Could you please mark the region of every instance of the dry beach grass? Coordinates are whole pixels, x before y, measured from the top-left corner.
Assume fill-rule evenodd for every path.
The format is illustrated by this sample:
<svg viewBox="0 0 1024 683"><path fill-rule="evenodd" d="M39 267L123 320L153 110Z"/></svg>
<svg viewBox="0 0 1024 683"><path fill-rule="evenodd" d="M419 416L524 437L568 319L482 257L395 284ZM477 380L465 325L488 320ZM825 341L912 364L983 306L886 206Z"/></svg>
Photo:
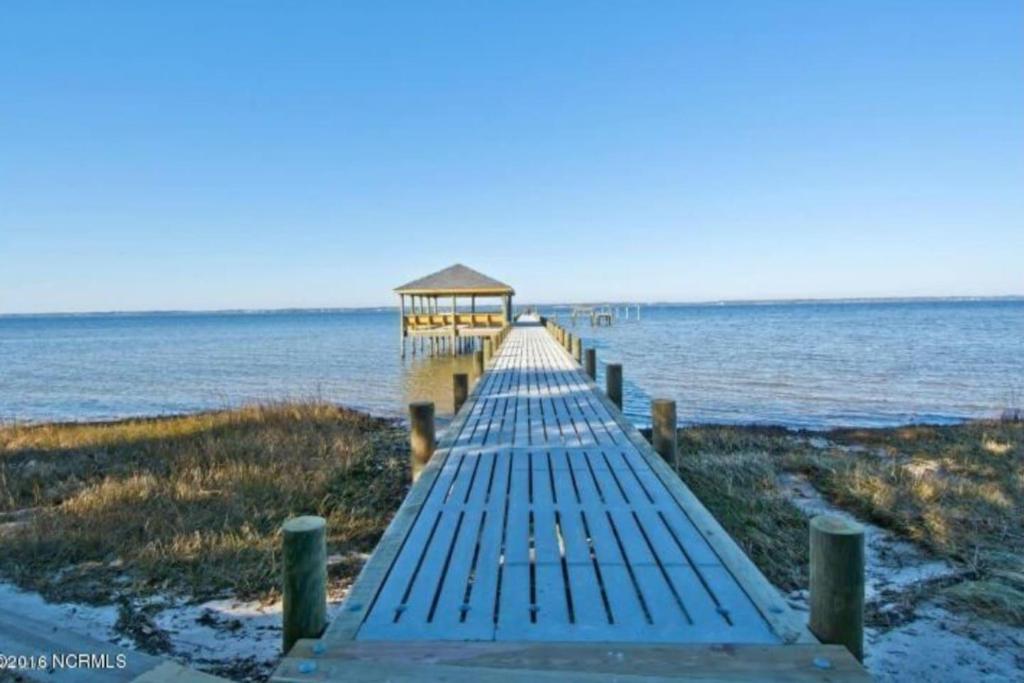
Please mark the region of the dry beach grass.
<svg viewBox="0 0 1024 683"><path fill-rule="evenodd" d="M329 552L342 556L370 551L407 489L404 431L393 423L321 403L254 406L193 415L92 424L58 424L0 427L0 524L0 571L20 585L41 592L51 599L108 602L118 596L170 592L201 599L225 594L271 599L277 591L280 523L291 514L319 514L329 519ZM358 558L332 563L332 578L344 582L359 569Z"/></svg>
<svg viewBox="0 0 1024 683"><path fill-rule="evenodd" d="M772 581L783 589L806 585L806 522L792 504L782 498L776 483L781 472L805 475L833 504L916 543L959 568L955 578L927 587L954 607L1007 623L1024 626L1024 421L977 421L953 426L913 426L888 429L844 429L821 434L796 433L778 429L750 427L697 427L680 431L681 475ZM914 599L933 597L923 593Z"/></svg>

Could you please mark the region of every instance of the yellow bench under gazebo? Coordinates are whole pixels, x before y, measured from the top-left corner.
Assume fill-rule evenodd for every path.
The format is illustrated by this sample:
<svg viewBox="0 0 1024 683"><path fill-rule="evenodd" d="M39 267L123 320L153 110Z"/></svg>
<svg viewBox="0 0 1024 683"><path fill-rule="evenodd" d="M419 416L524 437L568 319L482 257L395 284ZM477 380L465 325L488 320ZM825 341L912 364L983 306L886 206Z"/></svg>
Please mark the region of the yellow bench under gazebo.
<svg viewBox="0 0 1024 683"><path fill-rule="evenodd" d="M404 358L407 337L412 339L412 351L416 352L418 340L421 350L427 342L432 351L448 350L452 355L469 348L467 341L492 336L511 322L513 287L461 264L456 264L413 281L394 289L399 296L400 316L400 349ZM498 299L498 307L491 303L488 310L477 310L480 299ZM442 306L449 310L442 313ZM459 310L460 300L463 308Z"/></svg>

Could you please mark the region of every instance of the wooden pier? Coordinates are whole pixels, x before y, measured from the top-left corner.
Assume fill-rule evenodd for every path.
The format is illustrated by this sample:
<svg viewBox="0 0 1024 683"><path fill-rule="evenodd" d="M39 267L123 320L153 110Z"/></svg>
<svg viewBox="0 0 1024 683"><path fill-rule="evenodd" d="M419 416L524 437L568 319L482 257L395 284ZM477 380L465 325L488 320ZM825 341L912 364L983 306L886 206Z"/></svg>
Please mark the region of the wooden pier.
<svg viewBox="0 0 1024 683"><path fill-rule="evenodd" d="M299 641L275 672L276 681L671 681L867 681L868 676L844 646L820 644L743 552L565 348L566 331L540 322L521 322L502 330L497 348L348 595L340 613L320 639Z"/></svg>

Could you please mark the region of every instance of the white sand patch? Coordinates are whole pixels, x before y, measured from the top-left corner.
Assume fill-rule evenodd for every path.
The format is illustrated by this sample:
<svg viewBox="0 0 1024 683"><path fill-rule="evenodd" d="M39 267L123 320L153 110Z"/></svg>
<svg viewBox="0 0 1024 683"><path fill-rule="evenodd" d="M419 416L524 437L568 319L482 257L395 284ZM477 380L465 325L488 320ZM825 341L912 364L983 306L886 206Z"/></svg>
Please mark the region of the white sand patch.
<svg viewBox="0 0 1024 683"><path fill-rule="evenodd" d="M153 616L154 623L169 636L176 656L195 664L230 664L247 660L259 665L269 666L276 662L280 655L282 637L281 622L282 602L267 603L224 599L195 604L169 604ZM344 597L344 592L330 596L328 604L328 620L334 619Z"/></svg>
<svg viewBox="0 0 1024 683"><path fill-rule="evenodd" d="M779 481L781 489L794 504L809 516L828 514L859 522L865 529L866 577L865 593L867 602L875 600L883 591L903 589L923 581L954 575L957 569L945 560L932 557L914 544L899 539L887 530L859 519L827 502L807 479L801 476L787 474L780 477Z"/></svg>
<svg viewBox="0 0 1024 683"><path fill-rule="evenodd" d="M1024 630L966 615L954 614L933 602L917 605L913 621L891 630L880 632L873 629L866 629L866 665L879 683L897 683L907 681L918 683L943 683L984 681L988 683L1007 683L1024 681Z"/></svg>
<svg viewBox="0 0 1024 683"><path fill-rule="evenodd" d="M8 615L23 615L37 621L96 640L130 647L130 642L123 638L115 631L114 626L118 618L118 610L116 606L106 606L98 607L69 603L48 603L38 593L23 591L8 583L0 582L0 608Z"/></svg>
<svg viewBox="0 0 1024 683"><path fill-rule="evenodd" d="M869 628L865 630L865 664L875 679L883 683L962 683L980 681L996 683L1024 681L1024 629L985 620L969 614L953 614L934 600L918 603L909 622L888 630ZM958 570L948 562L931 556L914 544L901 540L887 530L859 519L832 505L804 478L796 475L780 476L780 487L793 503L808 515L830 514L858 521L865 529L866 573L865 600L881 612L904 609L906 604L899 596L929 581L954 576ZM805 614L808 610L807 591L796 591L786 596L790 605Z"/></svg>
<svg viewBox="0 0 1024 683"><path fill-rule="evenodd" d="M153 627L167 634L172 651L163 655L195 668L214 671L231 679L261 678L269 674L281 655L281 602L267 603L222 598L193 605L182 599L160 595L131 603L135 609L151 615ZM113 643L128 649L136 649L135 640L117 633L118 605L95 607L70 603L48 603L37 593L22 591L7 583L0 582L0 617L6 616L16 621L19 615L25 615L40 623L95 640ZM328 621L334 619L347 592L347 588L331 591L328 602ZM331 556L328 563L348 560L352 557Z"/></svg>

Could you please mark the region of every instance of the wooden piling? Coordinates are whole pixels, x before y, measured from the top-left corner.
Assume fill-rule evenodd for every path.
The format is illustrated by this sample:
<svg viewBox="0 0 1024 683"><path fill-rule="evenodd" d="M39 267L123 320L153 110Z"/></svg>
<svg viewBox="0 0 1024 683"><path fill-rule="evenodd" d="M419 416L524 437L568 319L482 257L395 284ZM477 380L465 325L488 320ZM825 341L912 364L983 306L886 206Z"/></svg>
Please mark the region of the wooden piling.
<svg viewBox="0 0 1024 683"><path fill-rule="evenodd" d="M651 405L652 429L652 446L663 458L674 465L677 457L677 420L676 401L668 399L653 399Z"/></svg>
<svg viewBox="0 0 1024 683"><path fill-rule="evenodd" d="M864 529L860 524L837 516L821 515L813 518L810 523L810 611L809 628L822 643L844 645L859 661L863 661L863 640L865 565Z"/></svg>
<svg viewBox="0 0 1024 683"><path fill-rule="evenodd" d="M324 518L315 516L301 516L287 520L282 527L283 545L283 608L282 612L283 628L283 652L287 654L298 639L305 638L319 638L326 626L327 589L326 542L326 522Z"/></svg>
<svg viewBox="0 0 1024 683"><path fill-rule="evenodd" d="M415 482L432 455L435 447L435 407L433 402L422 401L409 403L411 461L412 481Z"/></svg>
<svg viewBox="0 0 1024 683"><path fill-rule="evenodd" d="M618 363L606 363L606 392L609 398L621 411L623 406L622 383L622 365Z"/></svg>
<svg viewBox="0 0 1024 683"><path fill-rule="evenodd" d="M585 351L585 361L584 365L587 373L592 379L596 379L596 350L593 348L587 348Z"/></svg>
<svg viewBox="0 0 1024 683"><path fill-rule="evenodd" d="M453 402L455 415L459 412L466 400L468 396L469 389L468 374L464 373L453 373Z"/></svg>
<svg viewBox="0 0 1024 683"><path fill-rule="evenodd" d="M474 352L474 366L475 374L477 378L481 377L485 372L484 351L478 350Z"/></svg>
<svg viewBox="0 0 1024 683"><path fill-rule="evenodd" d="M575 360L578 364L582 364L582 344L581 340L578 336L574 336L572 344L572 355Z"/></svg>

